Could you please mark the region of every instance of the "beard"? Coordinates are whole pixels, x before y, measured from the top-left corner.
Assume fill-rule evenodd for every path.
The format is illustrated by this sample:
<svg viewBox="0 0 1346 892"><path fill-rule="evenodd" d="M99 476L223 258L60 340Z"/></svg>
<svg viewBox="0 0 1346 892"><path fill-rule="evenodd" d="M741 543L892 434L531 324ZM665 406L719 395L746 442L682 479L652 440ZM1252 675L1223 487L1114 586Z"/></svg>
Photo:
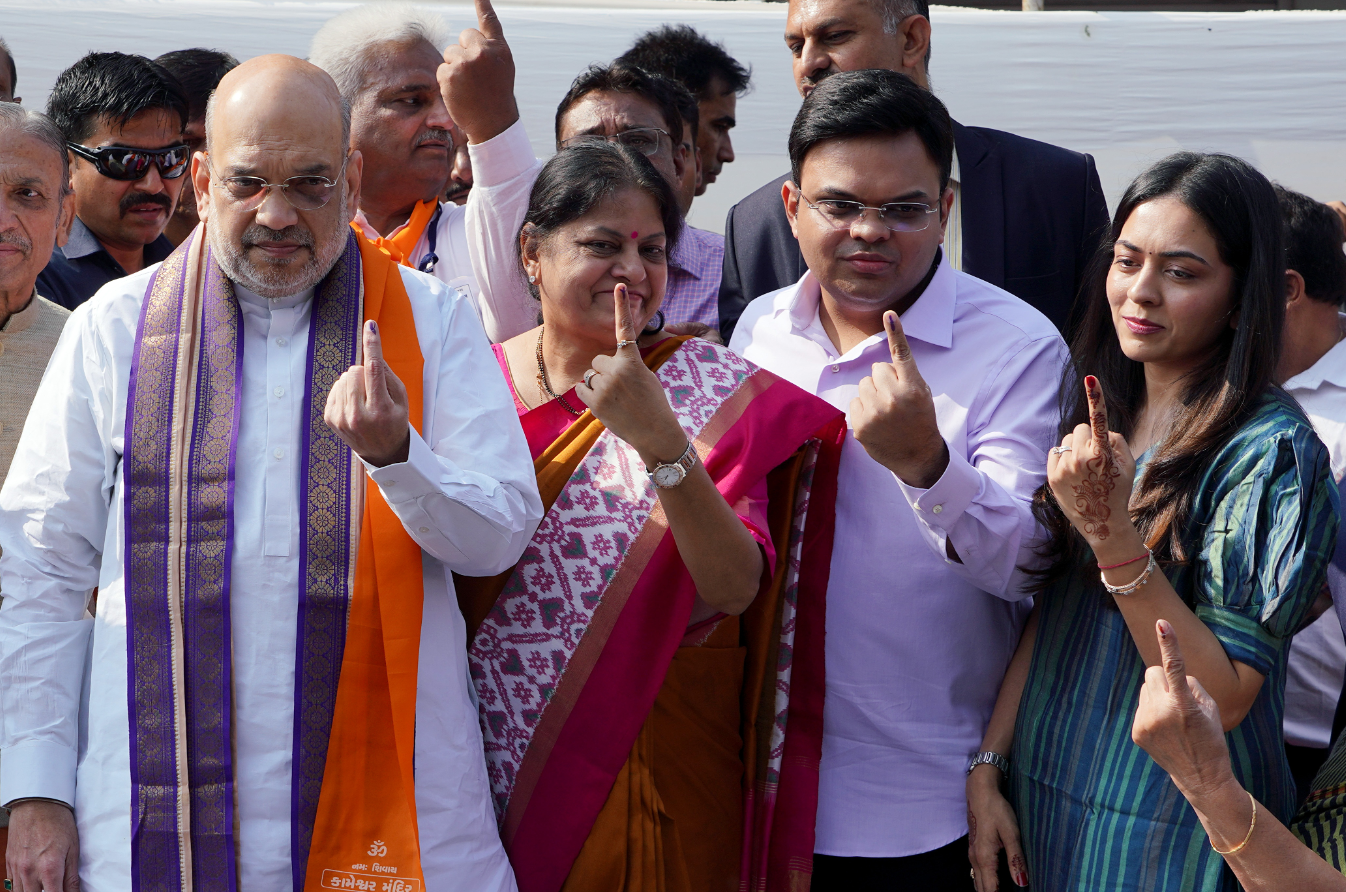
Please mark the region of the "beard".
<svg viewBox="0 0 1346 892"><path fill-rule="evenodd" d="M231 239L217 227L206 226L210 244L226 277L250 291L273 301L288 297L316 286L333 268L344 250L349 236L349 227L342 225L333 227L320 241L307 229L295 224L279 231L254 223L246 228L238 240ZM259 263L249 256L250 249L263 243L289 241L307 248L307 260L270 258L263 255ZM337 200L340 220L345 218L348 196L344 182Z"/></svg>

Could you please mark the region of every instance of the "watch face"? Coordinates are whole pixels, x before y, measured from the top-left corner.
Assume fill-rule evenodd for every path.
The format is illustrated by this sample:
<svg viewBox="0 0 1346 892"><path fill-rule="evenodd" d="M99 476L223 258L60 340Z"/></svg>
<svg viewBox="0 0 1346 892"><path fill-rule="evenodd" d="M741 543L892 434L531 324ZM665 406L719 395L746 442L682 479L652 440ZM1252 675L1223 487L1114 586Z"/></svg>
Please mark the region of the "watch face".
<svg viewBox="0 0 1346 892"><path fill-rule="evenodd" d="M674 465L664 465L656 468L652 476L655 484L663 488L670 488L679 484L685 476L685 472L680 466Z"/></svg>

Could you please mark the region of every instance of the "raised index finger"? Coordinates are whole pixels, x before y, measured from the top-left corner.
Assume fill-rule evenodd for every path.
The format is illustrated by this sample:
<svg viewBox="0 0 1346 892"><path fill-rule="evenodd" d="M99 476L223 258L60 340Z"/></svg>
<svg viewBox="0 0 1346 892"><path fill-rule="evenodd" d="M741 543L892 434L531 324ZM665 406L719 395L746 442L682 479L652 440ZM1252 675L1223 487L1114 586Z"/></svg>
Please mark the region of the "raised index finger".
<svg viewBox="0 0 1346 892"><path fill-rule="evenodd" d="M614 309L616 338L618 342L636 340L636 335L631 317L629 296L627 286L619 283L614 288Z"/></svg>
<svg viewBox="0 0 1346 892"><path fill-rule="evenodd" d="M1156 629L1161 655L1162 666L1168 691L1179 700L1184 701L1193 699L1188 686L1184 659L1180 649L1176 635L1170 623L1166 620L1161 619L1156 622Z"/></svg>
<svg viewBox="0 0 1346 892"><path fill-rule="evenodd" d="M369 398L374 398L382 381L382 374L385 367L381 345L381 339L376 324L372 319L364 324L363 343L366 393Z"/></svg>
<svg viewBox="0 0 1346 892"><path fill-rule="evenodd" d="M905 335L900 318L896 312L890 310L884 313L884 322L891 355L895 366L909 364L912 356L910 347Z"/></svg>
<svg viewBox="0 0 1346 892"><path fill-rule="evenodd" d="M1086 397L1088 402L1089 422L1093 439L1100 451L1105 452L1110 450L1110 441L1106 405L1102 389L1096 377L1090 375L1085 378Z"/></svg>
<svg viewBox="0 0 1346 892"><path fill-rule="evenodd" d="M504 38L503 29L490 0L475 0L475 5L478 21L478 29L487 39L498 40Z"/></svg>

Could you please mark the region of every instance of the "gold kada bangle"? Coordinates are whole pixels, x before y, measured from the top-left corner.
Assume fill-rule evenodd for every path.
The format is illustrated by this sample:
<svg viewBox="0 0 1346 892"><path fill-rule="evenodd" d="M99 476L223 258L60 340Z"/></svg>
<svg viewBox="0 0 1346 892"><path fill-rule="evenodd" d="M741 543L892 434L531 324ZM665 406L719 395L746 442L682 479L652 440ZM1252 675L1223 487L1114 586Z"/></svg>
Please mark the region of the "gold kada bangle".
<svg viewBox="0 0 1346 892"><path fill-rule="evenodd" d="M1256 826L1257 814L1257 801L1251 792L1247 792L1252 806L1252 818L1249 830L1243 841L1236 847L1228 851L1221 851L1216 847L1212 839L1211 843L1212 849L1218 854L1226 857L1237 853L1243 849L1248 843L1252 836Z"/></svg>

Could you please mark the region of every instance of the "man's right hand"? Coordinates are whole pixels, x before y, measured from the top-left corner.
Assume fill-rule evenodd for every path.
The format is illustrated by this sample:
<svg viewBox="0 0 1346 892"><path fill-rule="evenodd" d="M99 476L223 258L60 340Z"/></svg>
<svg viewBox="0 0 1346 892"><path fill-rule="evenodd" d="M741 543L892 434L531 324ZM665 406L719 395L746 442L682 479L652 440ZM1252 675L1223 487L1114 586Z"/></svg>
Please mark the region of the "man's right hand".
<svg viewBox="0 0 1346 892"><path fill-rule="evenodd" d="M75 892L79 889L78 866L78 837L73 812L63 804L42 799L18 802L11 810L6 858L7 876L12 879L14 892Z"/></svg>
<svg viewBox="0 0 1346 892"><path fill-rule="evenodd" d="M451 117L467 136L470 144L480 144L504 132L520 118L514 94L515 66L498 17L489 0L475 0L479 28L462 31L458 44L449 46L444 53L444 63L439 66L437 76L441 92Z"/></svg>

